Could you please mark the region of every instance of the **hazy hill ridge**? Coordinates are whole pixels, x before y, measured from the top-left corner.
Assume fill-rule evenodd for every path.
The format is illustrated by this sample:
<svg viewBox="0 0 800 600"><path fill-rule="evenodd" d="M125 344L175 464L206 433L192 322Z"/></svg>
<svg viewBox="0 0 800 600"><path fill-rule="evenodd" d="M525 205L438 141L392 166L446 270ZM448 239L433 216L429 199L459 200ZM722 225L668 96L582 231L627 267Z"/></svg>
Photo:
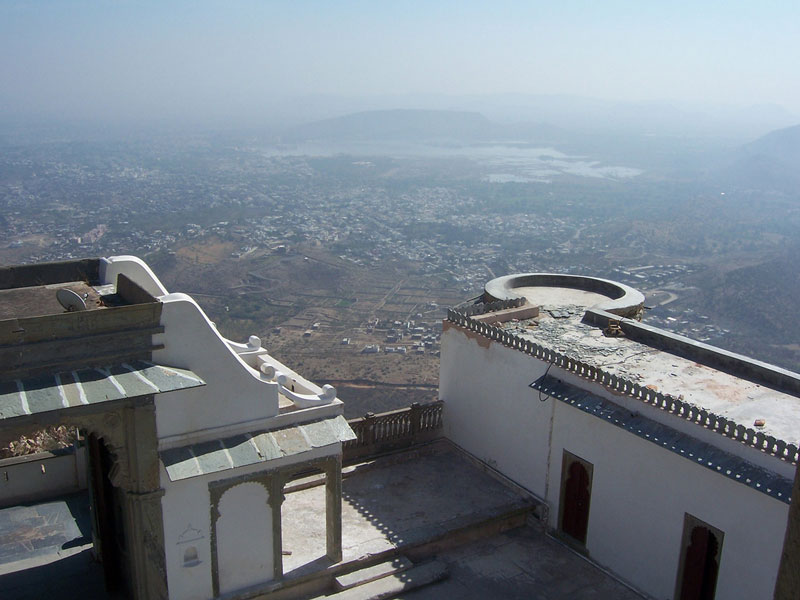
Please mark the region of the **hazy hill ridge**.
<svg viewBox="0 0 800 600"><path fill-rule="evenodd" d="M800 169L800 125L793 126L773 131L742 147L741 151L746 154L753 156L761 155L781 160Z"/></svg>
<svg viewBox="0 0 800 600"><path fill-rule="evenodd" d="M773 131L739 148L734 154L730 163L720 173L722 179L740 187L763 190L776 190L791 194L800 194L800 125Z"/></svg>
<svg viewBox="0 0 800 600"><path fill-rule="evenodd" d="M412 141L417 142L434 141L481 142L503 140L525 140L548 141L564 138L568 134L559 128L543 123L500 124L492 121L478 111L395 109L358 112L339 117L316 121L292 128L284 133L282 139L287 142L316 141Z"/></svg>
<svg viewBox="0 0 800 600"><path fill-rule="evenodd" d="M296 127L287 132L284 138L290 141L313 140L417 140L440 139L486 139L492 137L499 128L480 113L463 111L398 109L360 112L343 116L317 121Z"/></svg>

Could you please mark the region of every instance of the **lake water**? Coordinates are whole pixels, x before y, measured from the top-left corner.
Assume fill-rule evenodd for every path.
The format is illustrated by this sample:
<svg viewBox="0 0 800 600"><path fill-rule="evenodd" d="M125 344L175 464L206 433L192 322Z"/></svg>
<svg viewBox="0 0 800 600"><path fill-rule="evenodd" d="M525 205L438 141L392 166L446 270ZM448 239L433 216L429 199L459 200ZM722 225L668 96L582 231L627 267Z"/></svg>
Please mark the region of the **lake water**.
<svg viewBox="0 0 800 600"><path fill-rule="evenodd" d="M477 144L431 144L400 142L362 142L318 143L311 142L298 144L263 148L265 156L325 156L350 155L359 157L372 156L384 156L400 158L461 158L474 161L483 180L498 183L509 183L546 182L563 175L619 180L632 178L642 173L640 169L616 165L608 165L584 156L571 156L551 147L536 147L525 143L493 142Z"/></svg>

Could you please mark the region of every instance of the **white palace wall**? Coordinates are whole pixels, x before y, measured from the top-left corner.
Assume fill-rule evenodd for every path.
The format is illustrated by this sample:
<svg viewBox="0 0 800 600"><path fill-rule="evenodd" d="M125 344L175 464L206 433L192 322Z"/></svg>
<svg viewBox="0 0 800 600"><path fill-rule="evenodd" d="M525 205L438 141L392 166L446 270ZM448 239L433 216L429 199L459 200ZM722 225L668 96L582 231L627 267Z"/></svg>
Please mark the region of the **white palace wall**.
<svg viewBox="0 0 800 600"><path fill-rule="evenodd" d="M716 598L771 598L778 569L788 514L787 504L715 472L567 404L543 395L544 403L529 384L544 374L548 364L524 353L444 323L439 397L443 400L446 437L544 500L549 508L548 527L558 529L562 458L564 449L593 465L590 508L585 549L590 558L654 598L674 598L686 512L724 532ZM580 387L603 396L597 385L583 382ZM550 374L562 378L561 371L553 366ZM563 377L575 384L575 378Z"/></svg>
<svg viewBox="0 0 800 600"><path fill-rule="evenodd" d="M545 496L549 430L553 404L538 401L538 392L527 386L545 373L546 365L520 352L492 343L472 332L464 332L450 326L445 322L442 340L440 371L440 399L444 400L443 419L445 436L487 464L500 470L504 475L541 498Z"/></svg>
<svg viewBox="0 0 800 600"><path fill-rule="evenodd" d="M170 600L204 600L214 597L212 586L210 483L231 478L232 471L224 471L172 482L161 464L161 484L165 491L162 501L166 565ZM269 495L265 487L258 483L244 482L227 490L220 499L220 518L217 522L217 552L221 594L272 580L272 516L267 502ZM235 469L235 477L244 479L264 472L264 462L251 466ZM311 450L302 456L304 462L331 455L332 450L329 446ZM287 457L270 461L270 470L280 469L297 462L297 458ZM191 546L197 551L197 561L187 561L187 551ZM324 504L319 513L320 523L324 525L326 516Z"/></svg>
<svg viewBox="0 0 800 600"><path fill-rule="evenodd" d="M593 559L636 587L658 598L672 598L675 591L685 512L724 532L716 598L735 599L771 598L774 589L788 516L788 505L710 470L613 425L556 400L551 400L557 405L553 433L549 489L550 527L557 528L562 458L564 449L594 465L586 549Z"/></svg>

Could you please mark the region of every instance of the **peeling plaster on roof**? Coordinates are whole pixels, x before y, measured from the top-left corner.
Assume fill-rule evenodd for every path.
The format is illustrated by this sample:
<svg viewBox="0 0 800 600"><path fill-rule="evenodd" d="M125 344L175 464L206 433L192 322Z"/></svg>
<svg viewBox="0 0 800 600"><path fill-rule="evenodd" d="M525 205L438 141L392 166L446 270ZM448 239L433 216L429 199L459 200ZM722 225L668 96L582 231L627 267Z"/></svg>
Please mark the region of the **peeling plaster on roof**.
<svg viewBox="0 0 800 600"><path fill-rule="evenodd" d="M668 450L692 462L770 496L787 504L791 503L792 481L764 468L757 466L734 455L635 413L573 385L564 382L552 376L544 375L531 384L532 388L625 430L639 437Z"/></svg>
<svg viewBox="0 0 800 600"><path fill-rule="evenodd" d="M644 386L650 386L657 391L672 396L751 428L757 419L765 419L765 426L757 428L763 433L796 445L800 442L800 401L797 397L629 339L625 337L606 337L598 327L581 322L583 307L571 306L542 306L539 318L497 324L502 328L523 338Z"/></svg>

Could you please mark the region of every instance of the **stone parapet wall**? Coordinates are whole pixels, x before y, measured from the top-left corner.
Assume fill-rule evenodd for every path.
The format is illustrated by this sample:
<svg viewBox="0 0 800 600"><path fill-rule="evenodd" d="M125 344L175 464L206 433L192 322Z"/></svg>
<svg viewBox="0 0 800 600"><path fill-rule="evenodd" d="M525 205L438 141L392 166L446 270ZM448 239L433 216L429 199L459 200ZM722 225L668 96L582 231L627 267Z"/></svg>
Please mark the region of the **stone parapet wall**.
<svg viewBox="0 0 800 600"><path fill-rule="evenodd" d="M100 310L72 312L36 317L0 320L0 364L2 368L0 380L19 379L42 374L84 368L105 366L111 363L151 359L153 350L161 346L153 342L153 335L165 331L160 323L161 303L154 302L147 304L129 305Z"/></svg>
<svg viewBox="0 0 800 600"><path fill-rule="evenodd" d="M343 443L343 454L346 461L405 448L441 437L443 401L437 401L427 404L414 403L410 407L379 414L368 413L363 417L347 421L358 439Z"/></svg>
<svg viewBox="0 0 800 600"><path fill-rule="evenodd" d="M47 262L32 264L0 267L0 289L9 289L67 282L82 281L93 283L98 281L100 258L95 258L63 261Z"/></svg>
<svg viewBox="0 0 800 600"><path fill-rule="evenodd" d="M510 308L486 313L472 317L476 320L486 323L499 323L509 321L514 319L521 320L538 317L540 310L538 306L526 304L516 308Z"/></svg>
<svg viewBox="0 0 800 600"><path fill-rule="evenodd" d="M81 446L77 448L70 448L53 452L42 452L19 457L14 457L0 460L0 507L13 506L77 492L87 488L85 448Z"/></svg>

